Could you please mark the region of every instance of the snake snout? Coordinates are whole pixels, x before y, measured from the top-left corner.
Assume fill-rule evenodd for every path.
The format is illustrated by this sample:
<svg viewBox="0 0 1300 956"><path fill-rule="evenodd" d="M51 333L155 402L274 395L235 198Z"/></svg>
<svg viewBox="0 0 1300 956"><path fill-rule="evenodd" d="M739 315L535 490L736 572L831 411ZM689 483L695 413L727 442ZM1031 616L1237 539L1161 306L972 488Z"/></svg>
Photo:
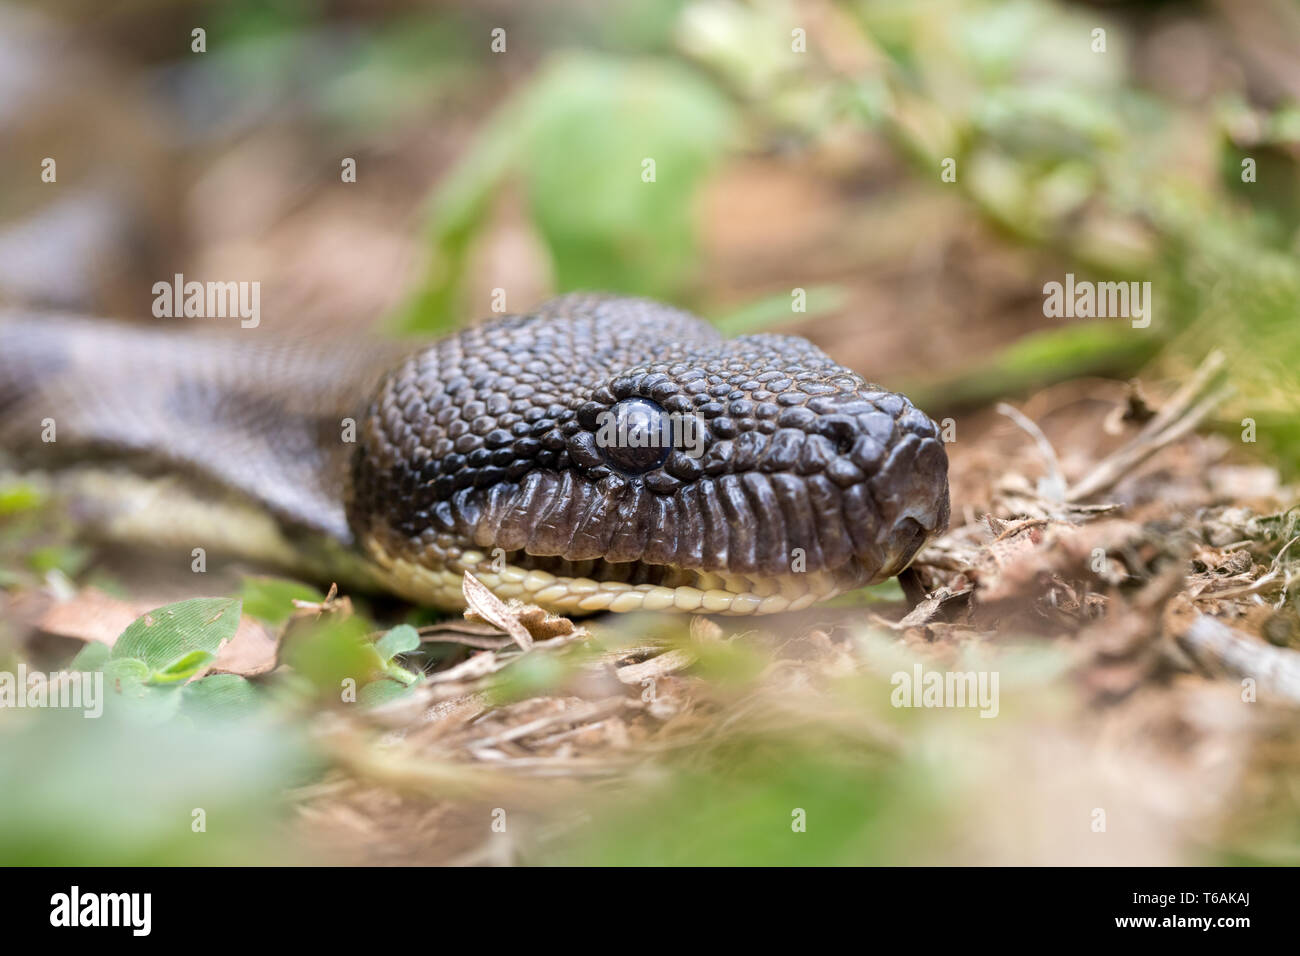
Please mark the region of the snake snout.
<svg viewBox="0 0 1300 956"><path fill-rule="evenodd" d="M753 443L758 446L752 456L740 478L742 486L757 504L763 502L765 487L772 490L753 533L780 542L784 555L771 546L755 569L772 575L794 569L840 571L848 584L881 581L905 569L924 542L946 528L949 516L948 459L935 424L903 397L872 386L845 369L834 367L776 396L781 409L775 419L776 429Z"/></svg>

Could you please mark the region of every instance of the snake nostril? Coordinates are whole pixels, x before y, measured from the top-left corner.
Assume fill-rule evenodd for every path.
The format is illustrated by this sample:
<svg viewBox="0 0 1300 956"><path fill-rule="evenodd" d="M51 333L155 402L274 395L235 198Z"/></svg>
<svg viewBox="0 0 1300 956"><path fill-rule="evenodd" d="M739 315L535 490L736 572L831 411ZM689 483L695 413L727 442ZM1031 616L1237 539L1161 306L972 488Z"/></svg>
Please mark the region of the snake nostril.
<svg viewBox="0 0 1300 956"><path fill-rule="evenodd" d="M825 415L817 423L817 431L833 442L836 453L841 456L848 456L853 447L858 433L854 422L846 416Z"/></svg>

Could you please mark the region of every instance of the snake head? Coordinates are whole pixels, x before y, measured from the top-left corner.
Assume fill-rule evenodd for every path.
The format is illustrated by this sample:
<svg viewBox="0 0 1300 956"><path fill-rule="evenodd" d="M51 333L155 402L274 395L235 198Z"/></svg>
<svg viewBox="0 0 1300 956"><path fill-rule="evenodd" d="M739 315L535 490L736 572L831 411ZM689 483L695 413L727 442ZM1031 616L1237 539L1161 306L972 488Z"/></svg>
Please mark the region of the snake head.
<svg viewBox="0 0 1300 956"><path fill-rule="evenodd" d="M727 341L686 313L638 301L568 296L527 317L511 317L483 325L414 356L387 378L367 413L352 471L349 517L359 538L404 593L437 603L459 605L459 576L468 569L500 594L567 611L669 609L745 614L795 609L853 587L884 580L905 568L926 540L946 527L949 510L946 455L935 424L903 397L872 385L801 338L760 334Z"/></svg>

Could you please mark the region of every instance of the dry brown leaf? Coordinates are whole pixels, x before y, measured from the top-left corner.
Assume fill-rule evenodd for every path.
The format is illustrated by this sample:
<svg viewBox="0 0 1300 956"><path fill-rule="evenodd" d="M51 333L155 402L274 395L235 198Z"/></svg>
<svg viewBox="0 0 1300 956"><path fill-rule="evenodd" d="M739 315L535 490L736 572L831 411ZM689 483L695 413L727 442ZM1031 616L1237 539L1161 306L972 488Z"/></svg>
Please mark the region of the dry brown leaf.
<svg viewBox="0 0 1300 956"><path fill-rule="evenodd" d="M234 674L245 677L251 677L268 673L277 666L279 642L277 635L264 623L248 616L242 616L233 637L221 647L211 666L213 672Z"/></svg>
<svg viewBox="0 0 1300 956"><path fill-rule="evenodd" d="M468 606L464 616L471 621L476 617L494 625L506 633L525 651L530 650L533 645L533 638L526 627L520 622L517 612L499 598L481 582L466 570L463 577L462 590Z"/></svg>
<svg viewBox="0 0 1300 956"><path fill-rule="evenodd" d="M50 634L89 642L95 641L111 647L124 630L136 619L151 609L148 605L126 602L93 588L86 588L68 600L56 603L47 610L37 623L39 630Z"/></svg>

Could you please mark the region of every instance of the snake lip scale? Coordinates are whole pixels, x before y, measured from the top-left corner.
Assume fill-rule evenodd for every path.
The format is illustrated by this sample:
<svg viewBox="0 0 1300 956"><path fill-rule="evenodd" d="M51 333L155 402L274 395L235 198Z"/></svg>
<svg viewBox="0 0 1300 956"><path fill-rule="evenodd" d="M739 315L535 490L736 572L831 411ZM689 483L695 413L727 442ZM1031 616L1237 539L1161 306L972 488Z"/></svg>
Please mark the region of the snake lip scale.
<svg viewBox="0 0 1300 956"><path fill-rule="evenodd" d="M464 607L460 581L467 570L502 597L523 599L564 613L649 609L747 614L792 610L898 573L949 520L947 457L936 425L905 398L869 383L800 337L764 334L725 339L698 317L649 301L577 293L548 302L530 314L497 317L432 343L274 343L262 330L221 335L40 316L0 317L0 447L43 469L107 457L191 475L254 503L287 528L318 533L363 556L374 582L411 600L449 608ZM47 417L59 422L59 441L42 447L35 435Z"/></svg>

